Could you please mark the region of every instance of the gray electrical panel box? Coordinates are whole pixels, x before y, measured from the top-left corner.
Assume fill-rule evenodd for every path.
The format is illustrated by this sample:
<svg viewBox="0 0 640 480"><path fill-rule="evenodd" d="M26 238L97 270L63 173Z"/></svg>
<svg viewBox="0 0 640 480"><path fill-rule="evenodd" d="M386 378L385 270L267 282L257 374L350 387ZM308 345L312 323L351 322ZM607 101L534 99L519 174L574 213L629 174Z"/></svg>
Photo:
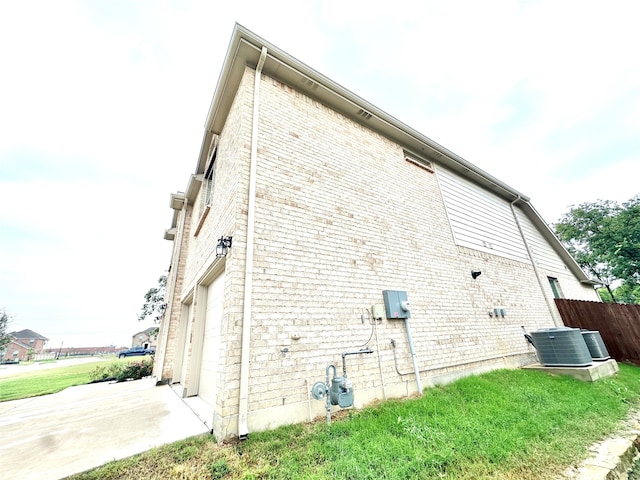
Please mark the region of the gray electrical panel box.
<svg viewBox="0 0 640 480"><path fill-rule="evenodd" d="M408 300L406 291L387 290L382 291L387 319L403 319L410 318L410 305Z"/></svg>

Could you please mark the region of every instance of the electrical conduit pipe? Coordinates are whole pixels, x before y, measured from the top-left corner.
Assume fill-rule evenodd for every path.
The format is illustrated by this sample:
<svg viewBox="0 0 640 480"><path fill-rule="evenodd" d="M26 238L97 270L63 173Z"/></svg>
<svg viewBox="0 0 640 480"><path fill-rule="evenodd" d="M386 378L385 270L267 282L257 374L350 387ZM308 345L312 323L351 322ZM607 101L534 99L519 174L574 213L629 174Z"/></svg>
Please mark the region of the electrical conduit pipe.
<svg viewBox="0 0 640 480"><path fill-rule="evenodd" d="M267 48L263 46L255 71L253 103L252 134L250 161L249 194L247 210L247 231L243 315L240 374L238 422L238 437L242 440L248 438L249 433L247 420L248 412L249 373L250 359L250 341L252 306L252 275L254 243L255 209L257 161L258 122L261 73L267 54Z"/></svg>
<svg viewBox="0 0 640 480"><path fill-rule="evenodd" d="M423 391L422 386L420 375L420 371L418 367L417 358L412 337L411 332L409 321L409 318L405 318L405 324L407 336L413 363L416 380L418 392L419 395L422 395Z"/></svg>

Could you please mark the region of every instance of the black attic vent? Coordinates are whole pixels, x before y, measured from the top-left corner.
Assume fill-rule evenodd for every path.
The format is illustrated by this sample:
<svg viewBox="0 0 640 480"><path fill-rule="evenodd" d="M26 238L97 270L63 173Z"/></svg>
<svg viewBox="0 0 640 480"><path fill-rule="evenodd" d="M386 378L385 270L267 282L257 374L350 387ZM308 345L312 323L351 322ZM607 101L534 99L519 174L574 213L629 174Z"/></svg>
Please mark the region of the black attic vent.
<svg viewBox="0 0 640 480"><path fill-rule="evenodd" d="M371 118L372 116L372 114L362 109L360 109L357 114L359 116L367 120Z"/></svg>

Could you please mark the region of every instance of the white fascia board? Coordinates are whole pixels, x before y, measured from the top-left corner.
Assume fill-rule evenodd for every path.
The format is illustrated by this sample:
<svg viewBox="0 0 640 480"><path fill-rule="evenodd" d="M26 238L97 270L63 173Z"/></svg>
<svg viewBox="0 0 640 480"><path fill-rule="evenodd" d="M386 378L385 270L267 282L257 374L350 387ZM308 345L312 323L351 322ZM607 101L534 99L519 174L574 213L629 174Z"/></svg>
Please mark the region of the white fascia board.
<svg viewBox="0 0 640 480"><path fill-rule="evenodd" d="M183 207L185 198L184 193L180 192L178 192L170 195L170 208L174 210L181 210Z"/></svg>
<svg viewBox="0 0 640 480"><path fill-rule="evenodd" d="M171 241L175 240L176 228L170 228L172 229L165 230L163 239Z"/></svg>
<svg viewBox="0 0 640 480"><path fill-rule="evenodd" d="M171 227L164 232L164 239L173 241L177 230L176 226L177 226L178 213L182 209L184 205L185 199L184 193L179 192L171 194L170 199L170 207L173 211L172 219L171 223Z"/></svg>
<svg viewBox="0 0 640 480"><path fill-rule="evenodd" d="M185 196L187 200L188 204L193 204L197 197L201 184L203 180L203 174L197 175L191 175L188 182L186 190Z"/></svg>
<svg viewBox="0 0 640 480"><path fill-rule="evenodd" d="M174 208L173 212L171 224L171 227L164 232L164 239L173 241L175 237L175 235L177 231L177 222L179 210Z"/></svg>

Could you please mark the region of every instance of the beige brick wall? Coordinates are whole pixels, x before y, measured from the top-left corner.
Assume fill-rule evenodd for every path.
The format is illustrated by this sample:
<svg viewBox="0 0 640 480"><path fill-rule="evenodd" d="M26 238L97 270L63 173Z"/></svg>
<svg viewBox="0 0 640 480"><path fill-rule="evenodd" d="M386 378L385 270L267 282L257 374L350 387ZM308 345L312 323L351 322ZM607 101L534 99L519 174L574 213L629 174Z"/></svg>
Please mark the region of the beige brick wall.
<svg viewBox="0 0 640 480"><path fill-rule="evenodd" d="M324 403L309 399L308 390L316 380L324 380L326 365L335 364L341 373L341 353L370 345L377 353L347 357L347 372L354 383L357 407L382 396L383 383L388 396L404 396L417 390L403 321L385 319L377 325L377 340L365 309L383 302L382 289L406 290L412 305L411 326L423 383L430 386L470 372L499 367L511 367L533 360L532 351L522 336L521 324L532 330L552 325L551 316L531 265L454 245L435 175L405 161L402 147L265 75L261 84L259 129L253 300L249 402L249 426L251 431L304 420L324 413ZM221 136L214 195L214 207L197 238L191 235L182 296L193 290L214 259L215 240L222 235L233 235L233 246L225 264L225 301L220 358L222 365L213 431L221 438L235 434L238 403L247 202L253 81L253 70L247 70ZM508 316L498 319L487 314L495 306L505 306ZM471 279L470 270L483 270L478 280ZM194 229L199 217L196 213L190 227ZM391 340L395 341L396 366Z"/></svg>
<svg viewBox="0 0 640 480"><path fill-rule="evenodd" d="M181 313L181 297L183 286L185 266L189 245L192 205L188 205L179 212L177 220L177 232L174 240L170 268L167 278L167 283L165 293L165 298L167 305L164 316L160 325L154 370L153 376L160 382L169 382L172 378L176 352L176 334L179 326Z"/></svg>

